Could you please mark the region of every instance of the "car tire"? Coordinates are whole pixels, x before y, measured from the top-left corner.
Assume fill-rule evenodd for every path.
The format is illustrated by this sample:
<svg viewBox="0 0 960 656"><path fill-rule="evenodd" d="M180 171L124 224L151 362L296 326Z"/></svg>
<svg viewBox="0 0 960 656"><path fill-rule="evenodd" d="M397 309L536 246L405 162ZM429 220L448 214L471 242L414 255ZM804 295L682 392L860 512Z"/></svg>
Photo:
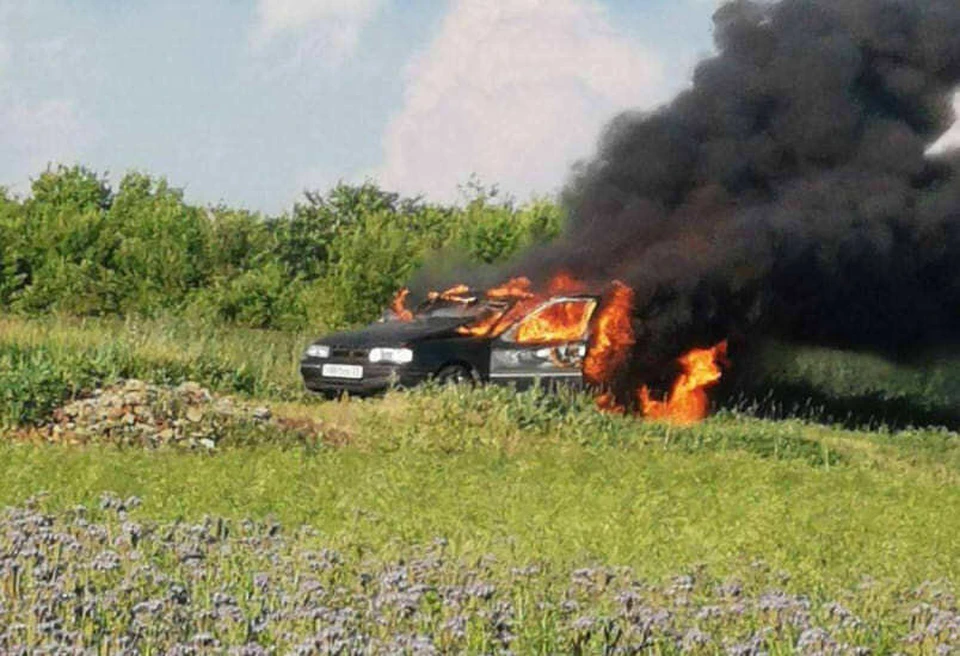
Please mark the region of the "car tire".
<svg viewBox="0 0 960 656"><path fill-rule="evenodd" d="M458 364L454 364L445 366L439 370L434 379L442 385L474 385L477 381L477 377L474 371L470 368L464 365Z"/></svg>

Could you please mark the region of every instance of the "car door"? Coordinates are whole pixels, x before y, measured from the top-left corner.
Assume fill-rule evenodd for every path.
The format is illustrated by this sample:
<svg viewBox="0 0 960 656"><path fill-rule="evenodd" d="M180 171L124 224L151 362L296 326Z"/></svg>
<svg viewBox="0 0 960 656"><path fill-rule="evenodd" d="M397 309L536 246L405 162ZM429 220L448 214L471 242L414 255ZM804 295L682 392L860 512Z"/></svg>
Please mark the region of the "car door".
<svg viewBox="0 0 960 656"><path fill-rule="evenodd" d="M559 383L577 385L583 381L583 364L588 345L591 319L599 304L593 297L553 298L538 306L517 322L491 345L490 380L499 383L514 383L523 388L539 380L548 384Z"/></svg>

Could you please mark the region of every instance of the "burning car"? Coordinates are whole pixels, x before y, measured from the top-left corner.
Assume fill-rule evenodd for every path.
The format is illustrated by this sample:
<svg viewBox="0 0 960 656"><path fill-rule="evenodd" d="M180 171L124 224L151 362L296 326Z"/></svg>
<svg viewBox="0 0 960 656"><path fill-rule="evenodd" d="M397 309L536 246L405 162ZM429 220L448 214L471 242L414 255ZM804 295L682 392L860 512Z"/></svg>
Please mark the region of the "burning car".
<svg viewBox="0 0 960 656"><path fill-rule="evenodd" d="M533 384L588 386L597 391L597 404L604 410L621 413L633 410L649 418L689 424L707 416L709 408L707 389L721 380L721 364L726 358L726 341L709 348L696 348L678 357L676 364L680 373L668 394L657 399L645 383L622 379L635 343L632 320L633 290L616 280L604 286L600 292L561 272L537 291L527 278L516 278L497 288L477 292L462 284L442 292L431 292L423 303L412 310L406 307L408 290L401 290L384 319L363 329L329 335L311 344L301 360L301 372L307 389L327 394L379 392L393 385L413 386L430 379L451 383L490 382L527 387Z"/></svg>
<svg viewBox="0 0 960 656"><path fill-rule="evenodd" d="M330 394L379 392L393 385L413 386L430 379L446 382L479 382L512 383L524 388L536 382L581 385L584 381L584 366L601 298L587 293L533 294L528 281L514 282L505 287L480 292L461 286L431 295L412 311L405 308L406 290L400 293L384 319L361 329L328 335L309 346L301 362L301 372L307 389Z"/></svg>

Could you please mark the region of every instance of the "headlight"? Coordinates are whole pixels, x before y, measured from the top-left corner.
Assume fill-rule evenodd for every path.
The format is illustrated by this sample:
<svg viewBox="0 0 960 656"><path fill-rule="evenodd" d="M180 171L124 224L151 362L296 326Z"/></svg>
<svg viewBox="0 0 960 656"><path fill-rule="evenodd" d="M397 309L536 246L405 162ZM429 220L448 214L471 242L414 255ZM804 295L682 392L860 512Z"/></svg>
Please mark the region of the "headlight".
<svg viewBox="0 0 960 656"><path fill-rule="evenodd" d="M406 364L412 362L413 358L413 350L406 348L378 348L371 349L368 360L372 363L388 362L396 364Z"/></svg>
<svg viewBox="0 0 960 656"><path fill-rule="evenodd" d="M326 345L319 345L315 344L308 347L305 354L310 357L321 358L328 358L330 355L330 347Z"/></svg>

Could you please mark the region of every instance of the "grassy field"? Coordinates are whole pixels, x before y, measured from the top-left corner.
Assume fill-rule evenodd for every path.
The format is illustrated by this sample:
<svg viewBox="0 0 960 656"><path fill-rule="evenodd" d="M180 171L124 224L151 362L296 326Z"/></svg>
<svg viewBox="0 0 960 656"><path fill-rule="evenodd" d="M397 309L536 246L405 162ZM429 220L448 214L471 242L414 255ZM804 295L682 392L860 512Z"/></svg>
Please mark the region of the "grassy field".
<svg viewBox="0 0 960 656"><path fill-rule="evenodd" d="M608 650L705 653L826 652L870 648L876 653L941 653L960 644L956 596L960 579L960 436L944 428L904 428L907 409L950 405L951 367L901 368L867 357L816 351L778 354L778 380L811 388L836 405L873 397L873 413L828 418L812 403L798 406L795 418L771 420L753 416L789 401L768 398L766 409L742 396L705 423L686 429L599 414L585 396L548 396L497 389L428 389L379 399L323 402L300 393L294 363L307 336L211 330L162 322L131 324L7 319L0 323L0 389L6 397L6 440L0 448L0 504L13 508L1 519L0 606L0 645L95 644L105 651L133 644L146 653L235 647L312 652L604 652ZM192 378L221 392L256 397L283 418L309 418L321 425L321 439L308 443L279 434L260 443L198 452L120 448L107 444L77 448L23 443L15 426L35 421L72 391L130 376L170 383ZM884 420L884 400L903 403L895 422Z"/></svg>

